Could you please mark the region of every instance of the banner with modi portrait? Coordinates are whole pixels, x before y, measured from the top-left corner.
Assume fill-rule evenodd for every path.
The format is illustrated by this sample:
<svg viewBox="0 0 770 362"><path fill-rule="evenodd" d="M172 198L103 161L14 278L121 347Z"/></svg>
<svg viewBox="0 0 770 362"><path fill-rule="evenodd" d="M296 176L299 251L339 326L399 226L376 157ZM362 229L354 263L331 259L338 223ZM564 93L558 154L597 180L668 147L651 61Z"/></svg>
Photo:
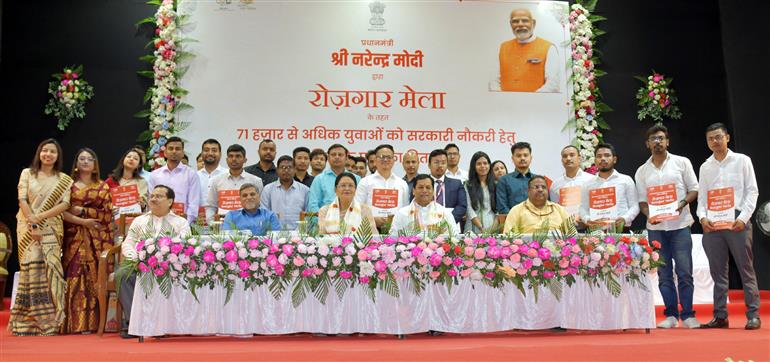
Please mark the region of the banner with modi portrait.
<svg viewBox="0 0 770 362"><path fill-rule="evenodd" d="M547 1L251 1L221 0L183 2L179 11L191 18L189 29L183 29L185 36L197 40L186 47L195 55L180 84L189 91L185 101L195 107L180 114L180 120L190 123L181 135L189 141L188 153L209 138L218 139L224 148L235 143L245 146L250 163L257 162L257 146L264 138L275 141L279 155L289 154L297 146L326 149L333 143L341 143L357 156L385 142L395 147L397 164L408 149L419 152L422 172L427 172L427 154L452 142L458 145L462 154L461 167L467 170L472 153L484 150L493 160L502 159L512 172L510 145L523 140L533 145L533 172L555 176L561 174L559 152L572 138L572 130L564 129L570 113L568 3Z"/></svg>

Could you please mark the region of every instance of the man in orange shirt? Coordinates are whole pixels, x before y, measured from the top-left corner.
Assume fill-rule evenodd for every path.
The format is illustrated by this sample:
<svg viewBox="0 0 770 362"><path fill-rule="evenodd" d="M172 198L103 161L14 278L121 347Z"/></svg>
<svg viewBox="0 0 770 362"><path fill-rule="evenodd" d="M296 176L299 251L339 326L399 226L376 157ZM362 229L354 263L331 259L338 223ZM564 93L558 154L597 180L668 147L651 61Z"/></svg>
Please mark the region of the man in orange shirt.
<svg viewBox="0 0 770 362"><path fill-rule="evenodd" d="M501 44L499 52L499 77L491 85L490 90L517 92L560 92L559 62L558 53L553 43L534 35L536 21L528 9L514 9L510 15L510 26L515 37Z"/></svg>

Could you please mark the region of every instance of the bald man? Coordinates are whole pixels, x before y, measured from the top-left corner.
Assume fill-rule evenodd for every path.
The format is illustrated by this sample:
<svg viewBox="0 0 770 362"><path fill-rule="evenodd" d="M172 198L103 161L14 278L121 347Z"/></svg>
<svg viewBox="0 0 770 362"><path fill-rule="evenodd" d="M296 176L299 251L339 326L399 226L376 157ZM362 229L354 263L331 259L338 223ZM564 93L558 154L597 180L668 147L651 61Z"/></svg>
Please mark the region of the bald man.
<svg viewBox="0 0 770 362"><path fill-rule="evenodd" d="M419 168L419 156L416 150L412 149L403 154L402 159L402 166L405 172L403 179L408 184L409 188L409 201L413 198L412 192L414 187L414 177L418 174Z"/></svg>
<svg viewBox="0 0 770 362"><path fill-rule="evenodd" d="M560 77L558 53L554 44L542 38L535 36L534 32L536 21L528 9L514 9L509 15L509 22L514 38L501 44L499 52L499 77L490 86L490 90L514 92L560 92Z"/></svg>

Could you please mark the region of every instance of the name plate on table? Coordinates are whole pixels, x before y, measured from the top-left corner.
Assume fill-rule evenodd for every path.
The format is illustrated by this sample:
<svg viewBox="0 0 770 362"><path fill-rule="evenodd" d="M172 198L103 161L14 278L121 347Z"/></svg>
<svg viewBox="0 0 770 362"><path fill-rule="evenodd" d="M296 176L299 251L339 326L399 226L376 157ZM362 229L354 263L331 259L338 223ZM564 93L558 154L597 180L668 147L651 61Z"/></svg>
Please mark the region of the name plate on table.
<svg viewBox="0 0 770 362"><path fill-rule="evenodd" d="M653 186L647 188L647 195L650 221L657 221L678 220L680 214L677 210L679 202L678 203L676 192L676 186L673 184Z"/></svg>
<svg viewBox="0 0 770 362"><path fill-rule="evenodd" d="M617 218L617 204L616 191L615 187L608 187L604 188L601 188L589 190L589 219L592 221L605 221L608 223L613 223Z"/></svg>
<svg viewBox="0 0 770 362"><path fill-rule="evenodd" d="M733 187L726 187L728 188L713 189L708 191L707 196L707 217L716 230L730 230L735 221L735 210L734 191Z"/></svg>
<svg viewBox="0 0 770 362"><path fill-rule="evenodd" d="M218 213L221 215L226 215L230 211L239 209L243 206L241 206L239 190L220 190L218 193Z"/></svg>
<svg viewBox="0 0 770 362"><path fill-rule="evenodd" d="M393 214L398 206L399 198L399 190L395 189L381 189L375 188L373 190L371 203L373 207L373 212L374 216L387 216Z"/></svg>
<svg viewBox="0 0 770 362"><path fill-rule="evenodd" d="M579 214L579 211L581 203L581 190L580 186L573 186L569 187L566 187L559 189L559 204L562 205L571 216L575 216Z"/></svg>

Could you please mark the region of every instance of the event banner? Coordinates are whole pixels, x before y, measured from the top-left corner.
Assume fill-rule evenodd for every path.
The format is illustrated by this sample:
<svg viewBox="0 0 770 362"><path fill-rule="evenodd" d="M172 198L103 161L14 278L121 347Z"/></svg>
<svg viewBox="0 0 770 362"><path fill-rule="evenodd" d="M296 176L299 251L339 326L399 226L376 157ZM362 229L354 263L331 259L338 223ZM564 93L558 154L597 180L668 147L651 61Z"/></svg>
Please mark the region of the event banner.
<svg viewBox="0 0 770 362"><path fill-rule="evenodd" d="M462 152L461 167L466 169L473 153L483 149L493 160L502 159L512 171L510 146L521 140L533 144L533 171L556 177L562 173L558 153L571 139L570 129L564 129L570 113L568 4L564 2L540 1L326 1L266 2L223 0L183 2L179 12L190 16L191 24L183 35L196 40L185 45L194 56L180 84L190 92L184 100L195 108L180 112L180 120L189 124L181 135L189 141L190 157L194 157L203 139L217 138L224 148L235 142L246 147L250 163L256 162L258 143L267 138L275 141L279 155L290 154L293 147L325 148L338 142L358 156L384 142L396 148L397 172L402 154L413 148L420 154L421 171L425 172L428 152L455 142Z"/></svg>

